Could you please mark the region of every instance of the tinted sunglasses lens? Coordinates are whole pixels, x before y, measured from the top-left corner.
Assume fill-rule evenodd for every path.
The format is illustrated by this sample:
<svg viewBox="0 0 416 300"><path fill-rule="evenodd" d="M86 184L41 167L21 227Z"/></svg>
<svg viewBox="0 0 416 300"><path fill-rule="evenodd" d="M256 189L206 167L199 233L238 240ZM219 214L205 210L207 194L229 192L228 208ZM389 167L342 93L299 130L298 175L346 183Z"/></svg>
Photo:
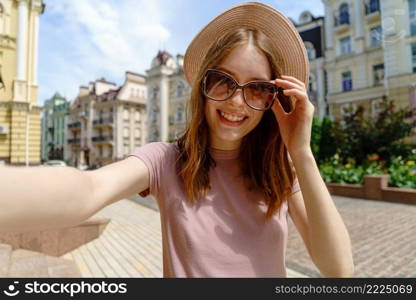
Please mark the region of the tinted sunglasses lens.
<svg viewBox="0 0 416 300"><path fill-rule="evenodd" d="M275 96L276 90L276 86L272 83L261 82L257 83L252 83L248 85L244 88L244 95L246 100L249 105L255 108L260 109L266 109L270 107L272 103Z"/></svg>
<svg viewBox="0 0 416 300"><path fill-rule="evenodd" d="M230 78L220 73L214 72L208 72L206 76L204 93L209 97L216 100L224 100L228 98L233 92L235 88L235 82Z"/></svg>

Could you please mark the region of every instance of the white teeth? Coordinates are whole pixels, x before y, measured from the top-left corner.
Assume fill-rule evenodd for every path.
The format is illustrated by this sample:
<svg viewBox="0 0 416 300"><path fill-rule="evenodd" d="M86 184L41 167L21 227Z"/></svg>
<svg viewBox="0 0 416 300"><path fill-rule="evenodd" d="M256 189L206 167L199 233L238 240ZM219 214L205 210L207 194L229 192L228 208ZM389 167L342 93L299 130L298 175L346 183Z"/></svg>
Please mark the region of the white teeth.
<svg viewBox="0 0 416 300"><path fill-rule="evenodd" d="M221 115L226 119L230 121L231 121L235 122L240 121L244 119L244 117L238 117L224 113L225 112L220 111Z"/></svg>

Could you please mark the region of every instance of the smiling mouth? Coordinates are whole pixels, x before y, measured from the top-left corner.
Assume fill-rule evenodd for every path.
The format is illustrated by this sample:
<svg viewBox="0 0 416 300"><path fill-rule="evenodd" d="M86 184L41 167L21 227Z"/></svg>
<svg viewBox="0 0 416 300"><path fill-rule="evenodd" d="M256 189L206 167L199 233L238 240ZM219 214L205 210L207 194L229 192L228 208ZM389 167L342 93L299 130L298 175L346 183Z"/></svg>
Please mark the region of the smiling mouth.
<svg viewBox="0 0 416 300"><path fill-rule="evenodd" d="M219 110L217 110L217 113L221 122L222 123L229 126L235 127L239 126L245 122L245 121L248 117L246 116L242 117L238 117L231 115Z"/></svg>

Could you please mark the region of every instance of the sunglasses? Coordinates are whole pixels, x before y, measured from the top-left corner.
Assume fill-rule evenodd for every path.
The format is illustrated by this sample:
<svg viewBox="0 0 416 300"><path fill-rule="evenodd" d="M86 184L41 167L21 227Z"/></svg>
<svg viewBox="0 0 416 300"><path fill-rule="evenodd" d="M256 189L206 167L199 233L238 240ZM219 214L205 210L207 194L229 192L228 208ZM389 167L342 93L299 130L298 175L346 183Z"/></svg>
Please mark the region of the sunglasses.
<svg viewBox="0 0 416 300"><path fill-rule="evenodd" d="M224 101L232 97L237 89L241 89L243 94L243 98L245 102L250 108L261 111L264 111L268 109L273 105L278 88L274 83L267 81L262 81L258 80L249 82L241 85L230 75L222 71L214 69L208 69L205 74L202 85L203 94L209 99L217 101Z"/></svg>

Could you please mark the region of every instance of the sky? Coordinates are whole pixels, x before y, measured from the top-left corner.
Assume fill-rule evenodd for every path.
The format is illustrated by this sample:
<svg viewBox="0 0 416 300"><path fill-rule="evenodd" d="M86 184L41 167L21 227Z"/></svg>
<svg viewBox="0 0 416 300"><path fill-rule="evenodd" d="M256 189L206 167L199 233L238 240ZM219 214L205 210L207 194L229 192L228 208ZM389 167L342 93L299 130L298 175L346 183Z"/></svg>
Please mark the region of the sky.
<svg viewBox="0 0 416 300"><path fill-rule="evenodd" d="M145 74L150 67L151 61L160 48L174 55L184 54L193 37L210 21L223 11L241 2L232 0L215 0L205 1L183 0L45 0L45 12L40 16L38 62L39 105L43 105L44 101L50 98L57 92L71 101L76 97L80 86L100 78L104 78L119 85L123 83L126 71L130 71ZM315 16L324 16L324 7L321 0L271 0L262 2L272 6L297 22L300 14L307 9Z"/></svg>

